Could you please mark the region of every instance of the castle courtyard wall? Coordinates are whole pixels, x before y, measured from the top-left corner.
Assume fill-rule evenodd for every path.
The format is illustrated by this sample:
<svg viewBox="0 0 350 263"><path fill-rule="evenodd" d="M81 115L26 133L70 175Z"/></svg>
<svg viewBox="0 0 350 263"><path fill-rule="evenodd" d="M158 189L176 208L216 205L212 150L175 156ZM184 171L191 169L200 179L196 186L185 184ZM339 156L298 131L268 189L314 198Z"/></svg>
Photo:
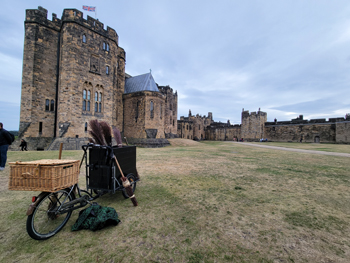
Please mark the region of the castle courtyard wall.
<svg viewBox="0 0 350 263"><path fill-rule="evenodd" d="M336 127L335 123L311 124L307 123L293 124L277 124L276 125L266 124L265 127L265 136L269 141L292 142L299 142L301 138L303 142L308 142L312 143L315 142L328 143L332 143L336 142Z"/></svg>
<svg viewBox="0 0 350 263"><path fill-rule="evenodd" d="M350 142L350 121L345 121L343 122L337 122L336 125L336 142L339 143L344 143L349 144Z"/></svg>

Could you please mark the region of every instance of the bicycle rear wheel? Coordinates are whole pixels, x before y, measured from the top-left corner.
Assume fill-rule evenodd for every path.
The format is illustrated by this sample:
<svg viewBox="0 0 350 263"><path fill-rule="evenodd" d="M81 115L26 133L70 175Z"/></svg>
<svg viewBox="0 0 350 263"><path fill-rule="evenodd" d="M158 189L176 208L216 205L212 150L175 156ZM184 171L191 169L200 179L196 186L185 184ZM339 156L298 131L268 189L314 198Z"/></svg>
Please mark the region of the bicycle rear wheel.
<svg viewBox="0 0 350 263"><path fill-rule="evenodd" d="M37 205L32 214L28 216L27 221L27 231L30 237L37 240L44 240L49 238L53 236L61 230L65 225L69 219L73 211L71 211L64 213L60 213L60 208L62 204L66 203L76 198L73 192L69 193L70 189L63 189L65 190L60 190L54 193L48 193Z"/></svg>

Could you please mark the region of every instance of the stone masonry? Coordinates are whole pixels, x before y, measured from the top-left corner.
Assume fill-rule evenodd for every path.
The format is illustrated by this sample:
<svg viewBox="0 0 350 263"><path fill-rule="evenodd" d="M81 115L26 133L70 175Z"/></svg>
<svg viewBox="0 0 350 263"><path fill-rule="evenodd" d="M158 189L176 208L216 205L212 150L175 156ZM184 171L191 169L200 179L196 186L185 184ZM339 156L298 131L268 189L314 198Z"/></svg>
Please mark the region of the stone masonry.
<svg viewBox="0 0 350 263"><path fill-rule="evenodd" d="M115 30L109 27L105 30L103 23L89 16L84 20L82 12L76 9L64 9L61 19L57 18L57 14L52 14L52 20L47 20L47 10L41 7L26 10L23 64L20 125L19 138L25 138L29 143L29 149L50 149L54 148L54 141L59 139L69 144L73 140L80 138L78 145L89 137L88 121L95 119L108 122L114 127L118 127L124 136L132 138L162 138L176 136L177 114L177 95L169 86L161 87L158 92L138 94L124 94L126 77L132 77L125 73L125 65L126 55L124 49L120 47L118 42L119 38ZM135 120L135 100L138 96L140 100L139 116L143 115L143 119L139 118L137 123L130 120ZM148 116L150 111L149 104L153 100L155 107L153 117ZM72 146L64 145L68 149Z"/></svg>

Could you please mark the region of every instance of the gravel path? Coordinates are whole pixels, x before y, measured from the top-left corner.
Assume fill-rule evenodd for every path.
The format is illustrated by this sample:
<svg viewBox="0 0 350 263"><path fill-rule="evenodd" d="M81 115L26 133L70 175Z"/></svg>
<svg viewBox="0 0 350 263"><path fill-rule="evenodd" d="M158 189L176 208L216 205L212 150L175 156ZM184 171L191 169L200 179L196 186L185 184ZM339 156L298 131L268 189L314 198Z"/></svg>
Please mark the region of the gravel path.
<svg viewBox="0 0 350 263"><path fill-rule="evenodd" d="M234 143L238 143L241 145L251 146L256 147L267 148L271 149L288 151L304 153L311 154L315 154L328 155L346 157L350 157L350 154L348 153L329 152L324 151L320 151L308 150L291 148L281 147L264 145L263 143L261 144L255 144L244 142L232 142Z"/></svg>

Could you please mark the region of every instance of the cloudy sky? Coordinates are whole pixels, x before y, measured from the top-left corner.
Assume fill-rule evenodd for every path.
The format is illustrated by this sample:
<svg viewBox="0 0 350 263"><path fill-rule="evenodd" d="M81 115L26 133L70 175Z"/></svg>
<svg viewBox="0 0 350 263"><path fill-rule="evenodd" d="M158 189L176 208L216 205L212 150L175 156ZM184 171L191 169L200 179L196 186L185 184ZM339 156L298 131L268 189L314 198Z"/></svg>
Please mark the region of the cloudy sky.
<svg viewBox="0 0 350 263"><path fill-rule="evenodd" d="M17 130L19 126L25 9L35 9L40 5L48 10L48 19L55 12L60 19L64 8L75 8L82 11L82 5L97 6L96 17L103 23L115 29L119 36L119 43L126 51L126 72L133 76L147 73L151 69L155 81L160 85L169 85L178 92L178 117L188 115L189 108L195 114L206 115L211 111L215 121L225 122L229 119L233 124L240 124L242 108L251 111L261 110L267 112L268 121L279 120L289 120L303 113L304 119L338 117L344 117L346 113L350 113L350 0L329 1L317 0L252 0L248 1L234 0L141 0L59 1L15 0L2 3L0 22L1 37L0 42L0 120L8 130ZM95 17L95 13L84 11L84 19L88 15Z"/></svg>

